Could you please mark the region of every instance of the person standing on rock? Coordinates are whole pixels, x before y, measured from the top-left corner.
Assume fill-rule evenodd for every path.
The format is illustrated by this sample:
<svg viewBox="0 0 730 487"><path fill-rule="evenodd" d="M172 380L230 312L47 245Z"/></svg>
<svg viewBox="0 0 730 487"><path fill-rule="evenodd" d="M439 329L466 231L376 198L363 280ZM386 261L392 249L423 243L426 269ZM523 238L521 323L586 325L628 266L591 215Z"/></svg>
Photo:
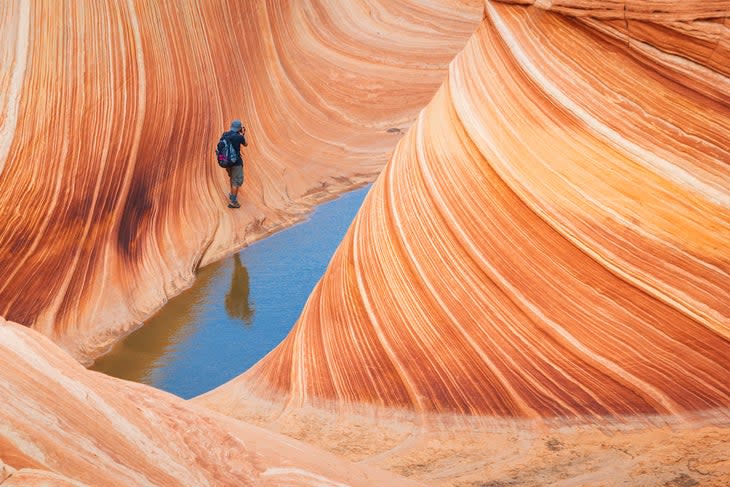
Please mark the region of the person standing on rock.
<svg viewBox="0 0 730 487"><path fill-rule="evenodd" d="M239 190L242 185L244 180L243 165L243 159L240 152L240 145L247 146L247 142L245 136L245 128L239 119L233 120L229 131L223 133L221 137L227 139L232 146L237 156L236 162L233 166L225 168L230 179L229 208L240 208L238 197Z"/></svg>

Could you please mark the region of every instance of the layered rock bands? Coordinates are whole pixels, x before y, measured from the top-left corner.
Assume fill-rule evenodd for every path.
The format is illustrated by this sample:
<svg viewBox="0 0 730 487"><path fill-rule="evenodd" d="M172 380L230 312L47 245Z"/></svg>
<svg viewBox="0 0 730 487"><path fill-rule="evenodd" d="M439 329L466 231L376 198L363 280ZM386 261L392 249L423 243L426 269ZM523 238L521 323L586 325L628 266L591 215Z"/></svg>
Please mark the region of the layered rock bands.
<svg viewBox="0 0 730 487"><path fill-rule="evenodd" d="M7 1L0 8L0 316L31 327L54 339L80 360L89 360L192 281L195 268L299 218L317 199L373 179L391 153L401 129L405 129L442 81L447 64L479 22L480 1L389 1L345 2L329 0L235 2L220 0L171 2L70 0L54 2ZM225 173L214 163L212 151L219 136L233 118L243 118L250 144L244 151L246 173L240 212L226 209L228 187Z"/></svg>
<svg viewBox="0 0 730 487"><path fill-rule="evenodd" d="M232 486L269 485L274 486L417 485L376 468L351 464L335 456L274 433L239 422L188 403L174 396L147 386L124 381L86 370L47 338L27 328L0 319L0 455L0 484L9 486Z"/></svg>
<svg viewBox="0 0 730 487"><path fill-rule="evenodd" d="M484 21L449 67L447 79L396 148L292 332L278 348L242 376L189 404L151 389L85 371L34 330L0 322L0 482L53 481L58 485L214 484L395 485L404 481L367 466L374 464L426 481L449 485L526 484L727 485L730 475L726 449L730 419L730 40L728 1L528 1L480 3ZM0 105L1 313L33 326L82 357L105 345L104 331L119 330L188 281L193 266L299 216L306 193L322 182L349 184L373 174L388 151L387 128L401 128L439 80L439 69L466 34L474 7L443 2L259 2L234 10L225 2L174 2L174 6L130 0L123 2L0 3ZM251 128L245 211L228 215L222 207L224 176L206 159L224 122L240 113ZM361 461L358 466L211 411L262 423ZM619 419L623 429L609 437L592 425ZM216 34L222 18L230 20L234 40Z"/></svg>
<svg viewBox="0 0 730 487"><path fill-rule="evenodd" d="M727 422L730 397L730 38L728 2L564 2L526 6L486 2L483 23L451 65L447 80L395 150L289 337L250 371L203 399L230 412L248 393L295 407L309 404L374 405L427 413L452 413L495 417L595 419L644 415L673 415L712 411Z"/></svg>

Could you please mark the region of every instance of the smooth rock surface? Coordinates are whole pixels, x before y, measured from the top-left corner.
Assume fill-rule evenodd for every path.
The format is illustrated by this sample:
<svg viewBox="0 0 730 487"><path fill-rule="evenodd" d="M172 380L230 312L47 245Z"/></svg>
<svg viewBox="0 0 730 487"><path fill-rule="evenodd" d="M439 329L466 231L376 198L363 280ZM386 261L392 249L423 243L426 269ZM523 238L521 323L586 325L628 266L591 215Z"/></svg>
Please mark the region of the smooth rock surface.
<svg viewBox="0 0 730 487"><path fill-rule="evenodd" d="M238 380L219 389L221 397L241 386L267 400L283 393L299 406L329 399L339 403L368 403L417 411L527 418L564 417L595 419L607 416L686 413L730 406L730 145L730 105L681 84L685 77L655 76L655 58L642 57L595 30L596 17L584 22L540 9L489 2L486 7L487 18L451 66L448 79L396 149L393 159L375 184L292 334L274 351Z"/></svg>
<svg viewBox="0 0 730 487"><path fill-rule="evenodd" d="M144 385L124 381L86 370L47 338L23 326L0 320L0 467L0 484L5 485L175 486L314 485L416 485L376 468L354 464L281 435L239 422L196 406L174 396Z"/></svg>
<svg viewBox="0 0 730 487"><path fill-rule="evenodd" d="M1 327L0 459L15 472L44 471L86 483L254 483L305 484L329 481L383 485L405 482L370 466L440 485L729 485L727 445L730 441L730 143L728 2L554 1L485 2L484 21L451 65L447 80L398 146L289 338L245 375L189 403L151 389L89 373L32 330L12 325ZM138 28L160 18L154 3L43 4L68 18L104 19L87 27L116 30L118 42L86 53L110 73L89 91L62 88L87 75L81 55L24 3L2 3L3 30L2 47L0 154L8 153L0 178L2 264L1 315L13 311L81 357L101 348L128 325L109 323L109 316L140 317L185 284L194 265L300 216L303 206L294 206L324 177L348 186L371 176L388 150L381 136L420 105L395 86L418 89L428 63L382 75L384 85L371 85L373 64L390 63L403 48L377 36L379 23L421 39L422 55L447 61L446 50L423 48L423 39L463 39L468 29L460 8L437 2L409 5L406 16L392 3L323 2L292 10L273 2L234 19L271 34L242 50L247 61L278 59L251 86L251 95L217 108L219 117L211 122L201 98L166 89L178 68L207 76L182 75L183 92L225 92L235 81L208 75L224 46L216 36L197 36L217 11L181 3L180 16L164 17L156 31ZM229 214L220 208L221 171L199 164L224 121L241 112L262 131L251 134L250 160L269 164L250 167L249 213ZM42 118L17 109L30 94L51 120L68 119L59 142L43 148L61 174L44 193L38 166L25 166L26 138L44 131ZM333 67L322 95L322 71L294 69L320 59L324 50L345 73L362 68L362 77L339 79ZM67 134L89 134L102 165L87 165ZM368 49L353 58L352 32L364 32L361 46L393 47L382 59ZM361 109L369 88L386 97L393 108ZM93 101L124 116L105 118L77 108ZM357 466L280 436L278 431L345 456ZM181 146L161 126L195 134ZM174 171L156 163L172 150L179 150ZM41 30L51 48L39 49L28 26ZM209 411L200 406L268 428L264 430ZM412 31L393 19L413 18ZM265 113L253 107L290 107ZM95 319L110 336L100 338ZM201 118L208 126L185 125ZM335 34L346 24L348 36Z"/></svg>
<svg viewBox="0 0 730 487"><path fill-rule="evenodd" d="M14 472L12 476L0 483L4 487L88 487L87 484L75 481L66 477L42 470L32 469L23 469Z"/></svg>
<svg viewBox="0 0 730 487"><path fill-rule="evenodd" d="M299 219L318 201L373 179L389 157L402 129L407 128L441 82L448 63L477 26L482 6L478 0L422 0L350 2L327 0L233 2L225 0L172 2L74 0L53 2L4 1L0 7L0 222L0 316L36 329L69 350L77 359L87 362L193 281L195 268ZM246 179L239 211L226 209L227 177L212 159L214 144L233 118L241 118L248 129Z"/></svg>
<svg viewBox="0 0 730 487"><path fill-rule="evenodd" d="M397 147L291 334L280 346L245 374L194 401L374 464L395 468L451 486L484 479L533 485L551 484L726 485L730 480L730 466L722 457L730 436L730 81L726 72L729 2L539 2L531 6L486 1L484 22L450 66L448 79ZM562 465L544 450L551 438L566 446ZM301 426L319 422L330 434L311 426L314 435ZM458 461L473 452L473 463Z"/></svg>

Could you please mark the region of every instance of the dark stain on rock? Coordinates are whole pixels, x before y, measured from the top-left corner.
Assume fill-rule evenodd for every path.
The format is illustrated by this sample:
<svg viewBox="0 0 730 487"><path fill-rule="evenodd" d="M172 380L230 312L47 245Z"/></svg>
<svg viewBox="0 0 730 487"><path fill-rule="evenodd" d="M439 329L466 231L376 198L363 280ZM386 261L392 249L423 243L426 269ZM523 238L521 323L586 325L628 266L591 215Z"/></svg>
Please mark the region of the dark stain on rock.
<svg viewBox="0 0 730 487"><path fill-rule="evenodd" d="M514 485L513 481L493 480L491 481L478 481L467 485L470 487L508 487Z"/></svg>
<svg viewBox="0 0 730 487"><path fill-rule="evenodd" d="M140 238L146 234L152 207L152 200L149 193L150 188L143 178L138 178L134 183L130 189L122 214L117 235L117 245L120 255L130 260L134 260L139 256L140 246Z"/></svg>
<svg viewBox="0 0 730 487"><path fill-rule="evenodd" d="M546 446L548 450L553 451L553 452L562 450L564 448L564 444L558 440L554 438L550 438L545 442L545 446Z"/></svg>
<svg viewBox="0 0 730 487"><path fill-rule="evenodd" d="M693 487L700 484L699 482L687 474L683 473L670 480L663 485L666 487Z"/></svg>

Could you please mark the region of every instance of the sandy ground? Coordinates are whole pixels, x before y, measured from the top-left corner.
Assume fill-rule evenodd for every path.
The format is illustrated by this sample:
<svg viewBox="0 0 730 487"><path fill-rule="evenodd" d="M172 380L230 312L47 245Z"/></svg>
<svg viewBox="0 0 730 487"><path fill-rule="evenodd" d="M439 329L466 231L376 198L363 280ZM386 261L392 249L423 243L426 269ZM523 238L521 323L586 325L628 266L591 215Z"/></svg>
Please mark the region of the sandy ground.
<svg viewBox="0 0 730 487"><path fill-rule="evenodd" d="M235 405L235 411L224 411L229 415L317 446L353 461L380 467L428 485L470 487L541 486L545 485L568 486L590 485L603 486L634 485L680 487L730 485L730 412L714 411L701 417L685 418L658 417L628 418L622 422L606 421L599 424L572 424L562 421L540 422L435 416L417 418L407 413L364 408L336 413L326 408L305 407L289 410L254 399L244 399Z"/></svg>

